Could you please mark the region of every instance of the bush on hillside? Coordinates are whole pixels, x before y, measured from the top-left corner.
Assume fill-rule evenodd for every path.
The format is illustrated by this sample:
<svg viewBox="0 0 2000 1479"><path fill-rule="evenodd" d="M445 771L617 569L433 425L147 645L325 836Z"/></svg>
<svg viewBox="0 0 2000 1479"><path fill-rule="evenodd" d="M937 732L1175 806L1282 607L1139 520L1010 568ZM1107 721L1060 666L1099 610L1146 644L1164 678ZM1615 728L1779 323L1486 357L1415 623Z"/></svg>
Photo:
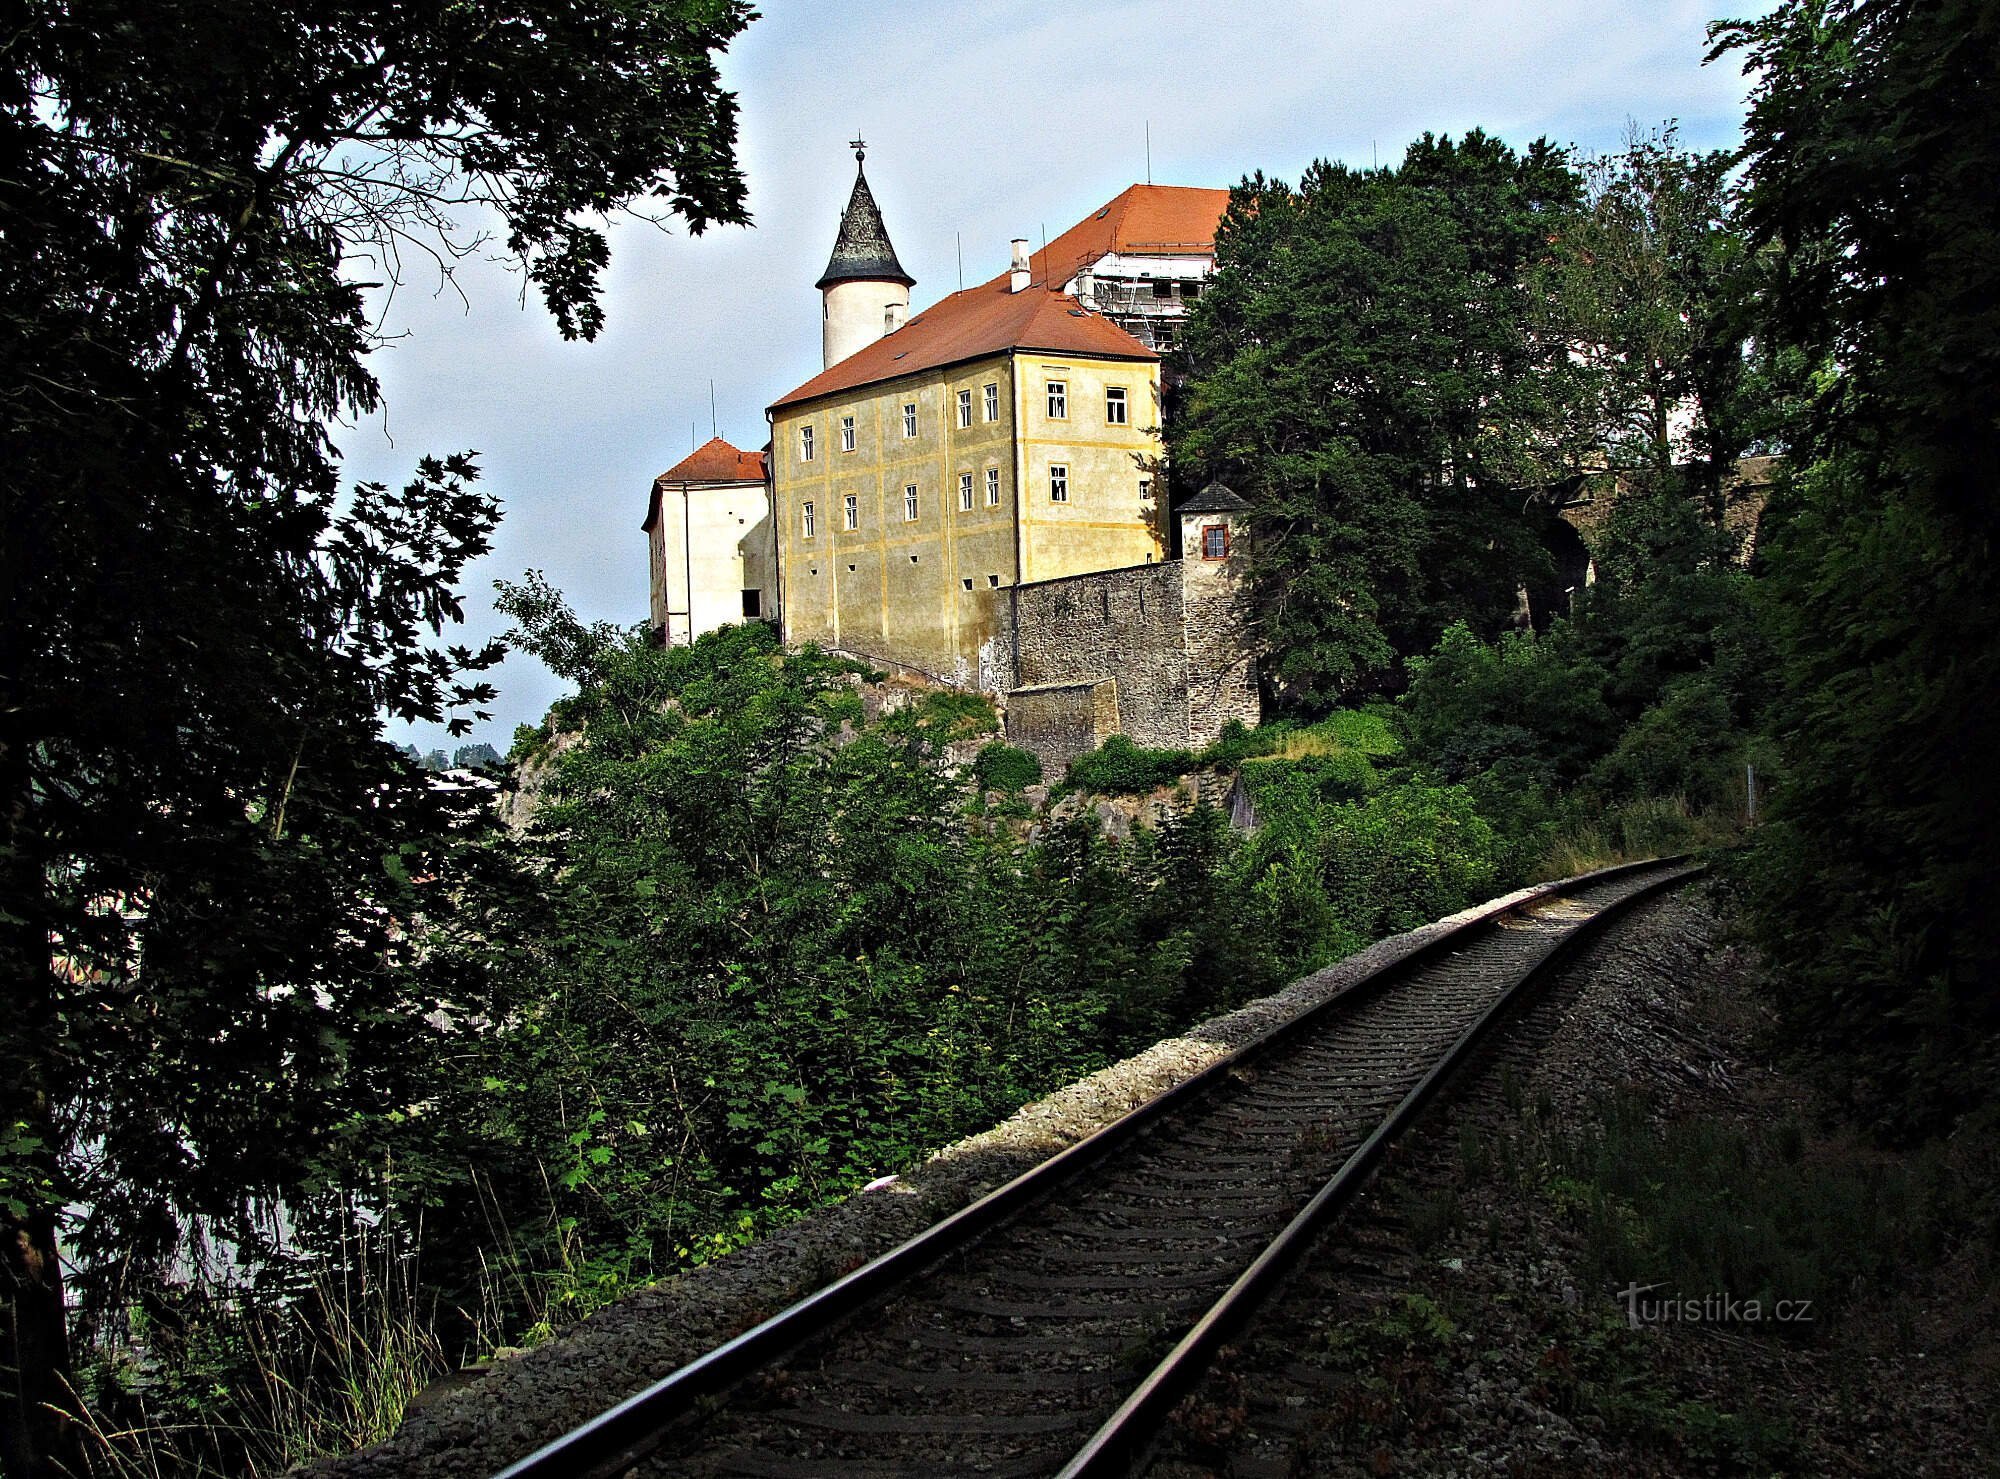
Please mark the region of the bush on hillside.
<svg viewBox="0 0 2000 1479"><path fill-rule="evenodd" d="M972 765L972 773L981 791L995 790L1010 794L1015 794L1043 780L1043 769L1039 759L1030 752L1014 747L1002 741L993 741L984 746L977 754Z"/></svg>

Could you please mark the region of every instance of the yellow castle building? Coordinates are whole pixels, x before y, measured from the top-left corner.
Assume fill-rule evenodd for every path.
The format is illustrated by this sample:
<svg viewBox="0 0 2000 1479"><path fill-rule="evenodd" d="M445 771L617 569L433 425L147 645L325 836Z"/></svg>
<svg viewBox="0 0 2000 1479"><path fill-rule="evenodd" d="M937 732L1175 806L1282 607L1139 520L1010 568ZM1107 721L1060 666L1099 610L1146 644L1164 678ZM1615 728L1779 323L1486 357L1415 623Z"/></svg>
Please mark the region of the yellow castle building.
<svg viewBox="0 0 2000 1479"><path fill-rule="evenodd" d="M1167 509L1159 353L1204 285L1228 191L1136 184L1034 254L1017 238L1008 272L909 314L911 278L896 256L856 144L857 174L820 289L824 369L768 407L772 439L760 457L716 441L654 482L647 520L653 566L654 625L662 640L687 640L729 614L780 621L787 644L815 643L911 676L987 692L999 699L1008 736L1056 766L1118 732L1146 745L1201 747L1231 721L1258 722L1259 686L1241 598L1244 502L1215 485ZM765 468L765 527L740 506L751 468ZM771 549L774 580L758 558Z"/></svg>
<svg viewBox="0 0 2000 1479"><path fill-rule="evenodd" d="M1023 584L1156 562L1167 557L1172 540L1160 502L1160 371L1155 351L1067 290L1081 263L1134 247L1126 223L1163 241L1210 243L1227 192L1139 186L1104 211L1034 255L1017 239L1010 271L907 316L910 278L900 264L860 166L827 269L822 276L825 370L771 405L771 478L786 638L815 642L968 686L999 687L993 651L1004 591ZM1137 216L1128 208L1134 191L1147 193Z"/></svg>

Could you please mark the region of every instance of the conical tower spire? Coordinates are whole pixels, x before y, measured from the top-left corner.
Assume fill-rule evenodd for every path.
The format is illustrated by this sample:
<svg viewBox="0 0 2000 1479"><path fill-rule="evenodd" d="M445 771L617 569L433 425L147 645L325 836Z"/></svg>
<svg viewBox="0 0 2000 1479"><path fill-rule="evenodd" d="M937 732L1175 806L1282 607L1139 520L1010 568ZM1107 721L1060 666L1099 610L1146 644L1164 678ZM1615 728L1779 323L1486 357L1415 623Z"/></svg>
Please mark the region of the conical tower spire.
<svg viewBox="0 0 2000 1479"><path fill-rule="evenodd" d="M836 283L860 281L893 282L908 288L916 281L901 267L865 175L865 144L859 138L851 142L857 158L857 175L826 271L815 285L823 291Z"/></svg>

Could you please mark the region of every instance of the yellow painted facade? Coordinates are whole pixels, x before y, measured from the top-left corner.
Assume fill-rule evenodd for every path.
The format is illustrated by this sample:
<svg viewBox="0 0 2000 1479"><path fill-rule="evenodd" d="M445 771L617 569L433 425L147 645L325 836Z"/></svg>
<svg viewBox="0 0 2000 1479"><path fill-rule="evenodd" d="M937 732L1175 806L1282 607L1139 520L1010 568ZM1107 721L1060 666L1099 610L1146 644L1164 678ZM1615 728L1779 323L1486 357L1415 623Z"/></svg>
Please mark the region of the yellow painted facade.
<svg viewBox="0 0 2000 1479"><path fill-rule="evenodd" d="M1161 560L1165 554L1154 496L1160 400L1158 362L1055 355L1012 350L826 396L779 412L773 419L772 478L786 639L852 651L967 685L979 681L980 647L996 634L998 603L1011 585Z"/></svg>

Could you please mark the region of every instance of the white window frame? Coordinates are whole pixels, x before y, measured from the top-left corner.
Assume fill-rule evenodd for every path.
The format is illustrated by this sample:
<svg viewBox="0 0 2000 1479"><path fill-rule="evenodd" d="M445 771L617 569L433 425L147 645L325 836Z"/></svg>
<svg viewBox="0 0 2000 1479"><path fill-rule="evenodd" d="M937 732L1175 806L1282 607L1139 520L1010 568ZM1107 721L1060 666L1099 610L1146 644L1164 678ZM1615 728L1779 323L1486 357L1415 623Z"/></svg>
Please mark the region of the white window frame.
<svg viewBox="0 0 2000 1479"><path fill-rule="evenodd" d="M815 460L814 434L814 427L809 424L800 427L800 461L809 462Z"/></svg>
<svg viewBox="0 0 2000 1479"><path fill-rule="evenodd" d="M985 502L988 507L998 506L1000 499L1000 475L997 467L986 468L985 481Z"/></svg>
<svg viewBox="0 0 2000 1479"><path fill-rule="evenodd" d="M851 415L842 417L840 430L841 436L841 451L850 453L856 450L856 430L855 417Z"/></svg>
<svg viewBox="0 0 2000 1479"><path fill-rule="evenodd" d="M858 529L858 495L843 495L843 522L845 530L852 531Z"/></svg>
<svg viewBox="0 0 2000 1479"><path fill-rule="evenodd" d="M968 388L958 390L956 398L957 412L957 424L959 428L969 428L973 423L972 391Z"/></svg>
<svg viewBox="0 0 2000 1479"><path fill-rule="evenodd" d="M1127 389L1122 386L1107 386L1105 394L1105 411L1106 425L1129 425L1129 397Z"/></svg>
<svg viewBox="0 0 2000 1479"><path fill-rule="evenodd" d="M1049 468L1049 494L1051 502L1068 504L1069 498L1068 473L1069 469L1067 464L1051 464Z"/></svg>
<svg viewBox="0 0 2000 1479"><path fill-rule="evenodd" d="M903 434L906 439L916 438L918 432L917 403L905 403L903 407Z"/></svg>
<svg viewBox="0 0 2000 1479"><path fill-rule="evenodd" d="M801 507L802 533L802 538L809 540L816 538L815 504L809 500L804 502Z"/></svg>
<svg viewBox="0 0 2000 1479"><path fill-rule="evenodd" d="M999 396L997 383L987 383L984 387L984 420L989 423L997 420L999 413Z"/></svg>
<svg viewBox="0 0 2000 1479"><path fill-rule="evenodd" d="M974 475L970 471L959 474L959 511L970 512L974 507Z"/></svg>
<svg viewBox="0 0 2000 1479"><path fill-rule="evenodd" d="M905 521L915 521L918 517L919 505L917 484L905 484L904 491L904 515Z"/></svg>
<svg viewBox="0 0 2000 1479"><path fill-rule="evenodd" d="M1049 419L1067 419L1067 381L1059 379L1045 380L1047 414Z"/></svg>

